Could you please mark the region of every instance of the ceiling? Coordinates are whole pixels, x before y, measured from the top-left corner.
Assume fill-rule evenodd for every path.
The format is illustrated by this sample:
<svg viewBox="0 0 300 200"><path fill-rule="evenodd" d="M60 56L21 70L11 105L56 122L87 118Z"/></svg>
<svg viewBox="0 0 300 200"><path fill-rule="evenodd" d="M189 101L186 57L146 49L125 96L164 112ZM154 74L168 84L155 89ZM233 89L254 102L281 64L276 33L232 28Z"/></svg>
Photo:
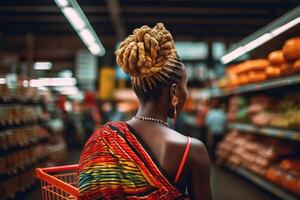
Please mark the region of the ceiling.
<svg viewBox="0 0 300 200"><path fill-rule="evenodd" d="M147 24L152 26L157 22L164 22L166 27L170 30L176 40L208 41L221 40L228 44L235 42L254 32L299 5L299 0L185 0L77 0L105 47L109 56L113 52L116 42L132 32L133 29L142 25ZM0 1L0 55L11 53L18 55L20 61L28 60L28 56L36 60L50 60L56 63L54 70L59 70L68 63L74 62L74 56L77 50L85 48L73 29L61 12L53 0L11 0L7 1ZM31 46L30 55L28 55L28 46Z"/></svg>

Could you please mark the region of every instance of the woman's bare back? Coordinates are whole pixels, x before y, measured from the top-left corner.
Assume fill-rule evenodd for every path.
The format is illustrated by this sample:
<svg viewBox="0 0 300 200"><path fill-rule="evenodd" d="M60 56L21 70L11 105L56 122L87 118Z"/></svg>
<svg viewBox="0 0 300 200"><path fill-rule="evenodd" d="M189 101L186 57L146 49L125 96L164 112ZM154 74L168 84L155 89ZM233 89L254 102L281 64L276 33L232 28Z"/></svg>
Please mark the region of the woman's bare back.
<svg viewBox="0 0 300 200"><path fill-rule="evenodd" d="M151 155L154 161L167 178L174 183L175 178L185 150L187 145L187 137L171 129L152 122L147 122L133 121L128 121L128 124L132 130L139 138ZM186 162L176 185L183 193L188 185L188 192L192 199L202 199L207 200L211 199L210 186L210 166L209 161L205 147L198 139L191 139L191 145Z"/></svg>

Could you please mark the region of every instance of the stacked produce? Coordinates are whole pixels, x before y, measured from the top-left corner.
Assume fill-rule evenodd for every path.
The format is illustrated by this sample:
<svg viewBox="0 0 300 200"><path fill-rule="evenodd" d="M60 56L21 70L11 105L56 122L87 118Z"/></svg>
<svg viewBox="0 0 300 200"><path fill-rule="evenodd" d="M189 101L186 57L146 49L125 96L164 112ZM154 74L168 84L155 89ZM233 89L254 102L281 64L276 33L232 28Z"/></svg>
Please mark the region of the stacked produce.
<svg viewBox="0 0 300 200"><path fill-rule="evenodd" d="M248 113L247 113L249 117L249 121L254 124L260 126L267 126L271 123L273 116L277 114L278 110L276 109L277 101L274 99L270 97L265 95L260 95L262 96L254 96L250 98L250 103L248 109Z"/></svg>
<svg viewBox="0 0 300 200"><path fill-rule="evenodd" d="M228 120L234 122L246 122L254 124L258 126L267 126L283 128L296 129L300 129L300 95L296 93L287 93L280 101L275 97L265 95L251 96L248 102L245 97L237 96L232 97L229 101L228 114Z"/></svg>
<svg viewBox="0 0 300 200"><path fill-rule="evenodd" d="M235 96L231 98L230 97L228 109L227 116L228 121L247 121L248 105L247 99L243 97L239 96Z"/></svg>
<svg viewBox="0 0 300 200"><path fill-rule="evenodd" d="M217 163L221 164L224 163L236 167L241 167L261 176L274 183L279 185L296 194L300 195L300 158L293 153L297 151L297 145L291 142L283 141L279 139L260 136L256 135L241 133L234 131L226 135L226 136L221 143L219 143L217 150Z"/></svg>
<svg viewBox="0 0 300 200"><path fill-rule="evenodd" d="M236 65L232 65L227 67L226 74L219 82L219 86L222 88L229 88L261 81L282 76L288 75L300 72L300 37L296 37L286 41L282 49L274 51L269 54L267 59L262 59L250 60L240 63Z"/></svg>
<svg viewBox="0 0 300 200"><path fill-rule="evenodd" d="M279 164L269 167L265 174L265 178L269 181L278 185L288 190L293 193L300 195L300 159L283 159Z"/></svg>
<svg viewBox="0 0 300 200"><path fill-rule="evenodd" d="M284 128L299 129L300 127L300 94L295 93L291 93L289 94L288 94L279 102L278 107L278 112L274 115L270 124L272 126Z"/></svg>

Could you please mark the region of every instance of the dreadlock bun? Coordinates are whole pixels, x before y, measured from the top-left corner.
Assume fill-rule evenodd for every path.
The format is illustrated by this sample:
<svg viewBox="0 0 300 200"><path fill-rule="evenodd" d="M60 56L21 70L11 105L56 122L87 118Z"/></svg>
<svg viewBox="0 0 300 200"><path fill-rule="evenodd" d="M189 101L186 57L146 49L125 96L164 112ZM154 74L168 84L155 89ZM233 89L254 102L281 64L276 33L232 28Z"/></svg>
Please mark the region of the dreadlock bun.
<svg viewBox="0 0 300 200"><path fill-rule="evenodd" d="M117 64L128 74L133 77L140 76L146 76L159 71L163 68L166 61L170 58L176 58L176 52L174 42L172 37L169 31L167 31L162 23L157 23L155 27L151 28L145 25L140 28L134 30L132 35L130 35L120 44L120 48L115 52Z"/></svg>
<svg viewBox="0 0 300 200"><path fill-rule="evenodd" d="M120 48L115 52L117 64L123 69L123 71L131 76L131 81L134 89L140 89L146 92L148 92L156 88L159 83L168 84L178 79L180 70L181 72L183 64L178 60L174 43L172 36L168 30L167 31L162 23L157 23L155 27L151 28L145 25L139 28L134 30L132 35L130 35L120 44Z"/></svg>

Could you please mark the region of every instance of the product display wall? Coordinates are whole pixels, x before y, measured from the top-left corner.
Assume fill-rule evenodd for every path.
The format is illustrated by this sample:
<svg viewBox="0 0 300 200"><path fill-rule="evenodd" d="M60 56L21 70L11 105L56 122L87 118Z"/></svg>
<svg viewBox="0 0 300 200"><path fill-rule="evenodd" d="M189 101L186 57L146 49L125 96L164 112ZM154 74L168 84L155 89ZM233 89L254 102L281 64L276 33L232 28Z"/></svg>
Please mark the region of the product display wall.
<svg viewBox="0 0 300 200"><path fill-rule="evenodd" d="M217 156L217 163L228 168L282 199L298 199L300 195L300 156L299 152L300 132L300 117L299 113L300 105L299 91L300 76L299 71L300 47L300 32L294 30L299 30L299 25L297 25L289 31L288 37L275 37L270 43L277 43L278 49L270 49L271 44L262 44L259 48L259 52L263 52L260 57L257 52L252 54L258 59L251 59L235 64L229 64L226 69L226 73L224 77L219 80L219 88L214 88L211 92L211 98L221 98L227 106L228 132L222 142L220 142L216 150Z"/></svg>
<svg viewBox="0 0 300 200"><path fill-rule="evenodd" d="M17 86L13 88L9 88L6 84L0 84L0 124L0 174L1 180L0 182L1 198L6 199L17 199L21 197L24 192L30 189L38 183L35 177L35 168L38 166L47 166L60 163L64 160L66 147L64 141L59 133L49 133L49 130L44 125L51 120L46 113L42 112L43 103L39 91L35 88Z"/></svg>

